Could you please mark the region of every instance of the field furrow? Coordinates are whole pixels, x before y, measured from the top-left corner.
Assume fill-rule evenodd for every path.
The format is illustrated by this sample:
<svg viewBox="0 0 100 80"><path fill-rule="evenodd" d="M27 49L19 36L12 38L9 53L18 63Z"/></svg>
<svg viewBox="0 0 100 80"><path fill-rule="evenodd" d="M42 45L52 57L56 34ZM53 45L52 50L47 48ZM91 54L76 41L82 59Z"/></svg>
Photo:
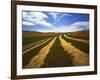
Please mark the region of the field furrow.
<svg viewBox="0 0 100 80"><path fill-rule="evenodd" d="M69 39L69 38L64 36L63 34L62 37L65 41L66 41L70 43L71 43L71 45L77 48L83 52L87 54L89 54L89 44L79 41L77 41L73 39Z"/></svg>
<svg viewBox="0 0 100 80"><path fill-rule="evenodd" d="M75 40L76 41L83 42L88 44L89 42L86 40L74 38L70 37L65 34L64 35L65 37L69 39Z"/></svg>
<svg viewBox="0 0 100 80"><path fill-rule="evenodd" d="M35 46L31 47L28 49L24 51L23 50L23 54L27 53L27 52L31 51L31 50L36 48L47 42L53 38L50 38L45 41Z"/></svg>
<svg viewBox="0 0 100 80"><path fill-rule="evenodd" d="M39 51L50 42L53 38L52 36L52 38L41 45L31 50L24 54L22 54L22 62L23 64L22 65L24 69L25 67L31 60L34 56L36 56Z"/></svg>
<svg viewBox="0 0 100 80"><path fill-rule="evenodd" d="M41 67L41 68L52 67L64 67L73 66L72 63L72 57L68 54L69 55L65 54L67 52L65 51L64 50L60 43L59 36L58 36L54 44L50 50L50 51L47 56L44 63Z"/></svg>
<svg viewBox="0 0 100 80"><path fill-rule="evenodd" d="M41 65L43 65L48 53L49 53L49 52L55 41L57 37L56 37L51 41L38 52L40 53L37 53L37 55L33 57L30 61L25 67L26 68L34 68L41 67Z"/></svg>
<svg viewBox="0 0 100 80"><path fill-rule="evenodd" d="M76 66L82 66L83 65L84 66L89 65L89 58L88 54L85 53L77 48L73 46L68 42L62 38L62 36L59 37L59 38L61 45L64 49L65 52L66 50L66 54L70 54L73 58L72 61L73 59L73 65Z"/></svg>
<svg viewBox="0 0 100 80"><path fill-rule="evenodd" d="M47 40L48 39L43 39L45 40L40 40L26 45L24 46L23 47L23 51L24 51L29 48L33 47Z"/></svg>

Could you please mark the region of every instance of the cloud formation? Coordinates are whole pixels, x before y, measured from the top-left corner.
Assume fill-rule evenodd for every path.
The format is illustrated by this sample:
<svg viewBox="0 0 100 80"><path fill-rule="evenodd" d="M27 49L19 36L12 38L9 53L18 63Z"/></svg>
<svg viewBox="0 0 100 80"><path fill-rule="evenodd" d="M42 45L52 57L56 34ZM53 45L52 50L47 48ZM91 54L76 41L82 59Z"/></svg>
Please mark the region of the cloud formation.
<svg viewBox="0 0 100 80"><path fill-rule="evenodd" d="M76 22L68 26L59 26L59 28L56 28L54 27L50 29L46 30L39 30L37 31L44 32L71 32L83 30L88 30L89 28L89 22L88 21L85 21L81 22Z"/></svg>
<svg viewBox="0 0 100 80"><path fill-rule="evenodd" d="M46 13L42 12L37 12L27 11L23 11L23 22L22 20L23 25L29 26L33 26L33 29L31 30L34 30L34 26L39 26L40 28L40 25L43 29L38 28L36 31L45 32L72 32L82 30L88 30L89 28L89 21L82 21L78 20L80 21L75 21L70 24L71 25L66 25L66 22L64 25L66 26L60 25L58 27L59 22L58 24L57 21L59 21L63 19L64 20L65 18L66 20L65 16L69 16L69 19L68 17L67 20L71 20L70 17L74 16L71 14L64 13L60 13L48 12L49 16L50 15L49 17ZM50 18L51 17L54 19L54 23L49 22ZM56 23L57 25L58 26L53 25Z"/></svg>
<svg viewBox="0 0 100 80"><path fill-rule="evenodd" d="M47 26L47 27L52 25L46 21L45 18L48 18L48 16L42 12L23 12L23 16L24 22L23 20L23 25L33 25L31 24L36 25L40 25ZM26 20L27 22L28 24L26 24ZM29 22L30 22L31 23L29 23Z"/></svg>

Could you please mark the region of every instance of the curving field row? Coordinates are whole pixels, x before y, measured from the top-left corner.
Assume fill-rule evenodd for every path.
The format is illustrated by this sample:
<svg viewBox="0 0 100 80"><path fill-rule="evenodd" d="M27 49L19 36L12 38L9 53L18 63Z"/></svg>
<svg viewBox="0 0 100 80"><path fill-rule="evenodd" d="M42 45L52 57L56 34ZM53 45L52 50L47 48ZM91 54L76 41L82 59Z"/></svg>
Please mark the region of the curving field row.
<svg viewBox="0 0 100 80"><path fill-rule="evenodd" d="M65 41L62 37L62 36L59 37L61 45L64 49L65 52L66 50L68 55L69 53L73 58L73 65L77 66L77 65L81 66L82 65L88 65L89 63L89 58L88 54L85 53L81 51L77 48L73 46L69 43Z"/></svg>
<svg viewBox="0 0 100 80"><path fill-rule="evenodd" d="M35 67L39 67L44 64L45 59L50 50L54 43L57 37L56 37L51 41L39 51L39 53L31 59L31 61L24 67L28 67L29 68L30 67L34 68Z"/></svg>
<svg viewBox="0 0 100 80"><path fill-rule="evenodd" d="M76 41L83 42L88 44L89 43L88 40L79 39L70 37L65 34L64 35L65 37L69 39L75 40Z"/></svg>
<svg viewBox="0 0 100 80"><path fill-rule="evenodd" d="M23 47L22 62L23 60L23 68L38 68L53 67L61 67L76 66L88 66L89 64L89 50L88 52L89 48L88 50L89 43L88 45L87 42L85 42L82 40L70 38L63 34L59 34L61 35L57 35L56 37L51 37L47 39L37 41L33 43L28 44ZM84 49L82 48L85 47ZM86 47L87 49L85 49Z"/></svg>
<svg viewBox="0 0 100 80"><path fill-rule="evenodd" d="M23 51L23 54L28 52L31 51L31 50L36 48L49 41L50 40L52 39L50 38L46 40L45 39L42 43L38 42L40 43L36 43L38 44L34 46L34 44L30 46L28 46L29 48Z"/></svg>
<svg viewBox="0 0 100 80"><path fill-rule="evenodd" d="M24 46L23 47L23 51L24 51L29 48L39 44L47 40L46 38L45 40L41 40L28 44Z"/></svg>

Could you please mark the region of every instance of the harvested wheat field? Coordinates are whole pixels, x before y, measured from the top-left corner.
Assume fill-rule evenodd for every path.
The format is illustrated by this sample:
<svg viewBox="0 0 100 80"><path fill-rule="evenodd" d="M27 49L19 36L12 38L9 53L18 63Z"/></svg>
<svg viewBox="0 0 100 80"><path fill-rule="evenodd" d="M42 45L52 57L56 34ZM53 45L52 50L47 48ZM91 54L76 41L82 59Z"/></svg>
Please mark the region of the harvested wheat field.
<svg viewBox="0 0 100 80"><path fill-rule="evenodd" d="M75 37L68 36L70 35L67 33L59 33L59 34L57 33L50 35L50 32L49 35L43 34L39 37L41 38L37 37L38 38L34 37L37 39L29 39L28 37L29 41L29 43L27 39L27 41L28 43L23 42L26 44L23 45L22 54L22 62L23 68L40 68L57 67L66 67L83 66L88 66L89 64L89 40L84 39L77 37L79 38ZM40 36L40 33L39 34Z"/></svg>

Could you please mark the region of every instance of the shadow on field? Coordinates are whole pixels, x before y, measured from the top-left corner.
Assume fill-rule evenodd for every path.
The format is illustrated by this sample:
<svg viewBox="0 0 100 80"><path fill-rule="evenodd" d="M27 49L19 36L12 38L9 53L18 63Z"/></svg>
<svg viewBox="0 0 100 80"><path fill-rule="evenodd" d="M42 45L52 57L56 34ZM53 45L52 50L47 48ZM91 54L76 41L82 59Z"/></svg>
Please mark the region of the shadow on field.
<svg viewBox="0 0 100 80"><path fill-rule="evenodd" d="M44 65L40 66L43 68L48 67L62 67L73 66L72 61L73 61L72 57L68 54L66 54L67 52L66 53L62 47L61 47L59 39L57 38L55 42L50 51L45 60Z"/></svg>
<svg viewBox="0 0 100 80"><path fill-rule="evenodd" d="M89 42L88 44L83 42L77 41L70 39L66 38L63 36L62 35L63 39L64 39L68 42L69 42L74 46L80 50L84 52L89 54Z"/></svg>
<svg viewBox="0 0 100 80"><path fill-rule="evenodd" d="M52 39L47 42L36 48L24 54L22 54L22 67L25 68L24 66L26 66L34 56L36 56L41 49L49 43Z"/></svg>

